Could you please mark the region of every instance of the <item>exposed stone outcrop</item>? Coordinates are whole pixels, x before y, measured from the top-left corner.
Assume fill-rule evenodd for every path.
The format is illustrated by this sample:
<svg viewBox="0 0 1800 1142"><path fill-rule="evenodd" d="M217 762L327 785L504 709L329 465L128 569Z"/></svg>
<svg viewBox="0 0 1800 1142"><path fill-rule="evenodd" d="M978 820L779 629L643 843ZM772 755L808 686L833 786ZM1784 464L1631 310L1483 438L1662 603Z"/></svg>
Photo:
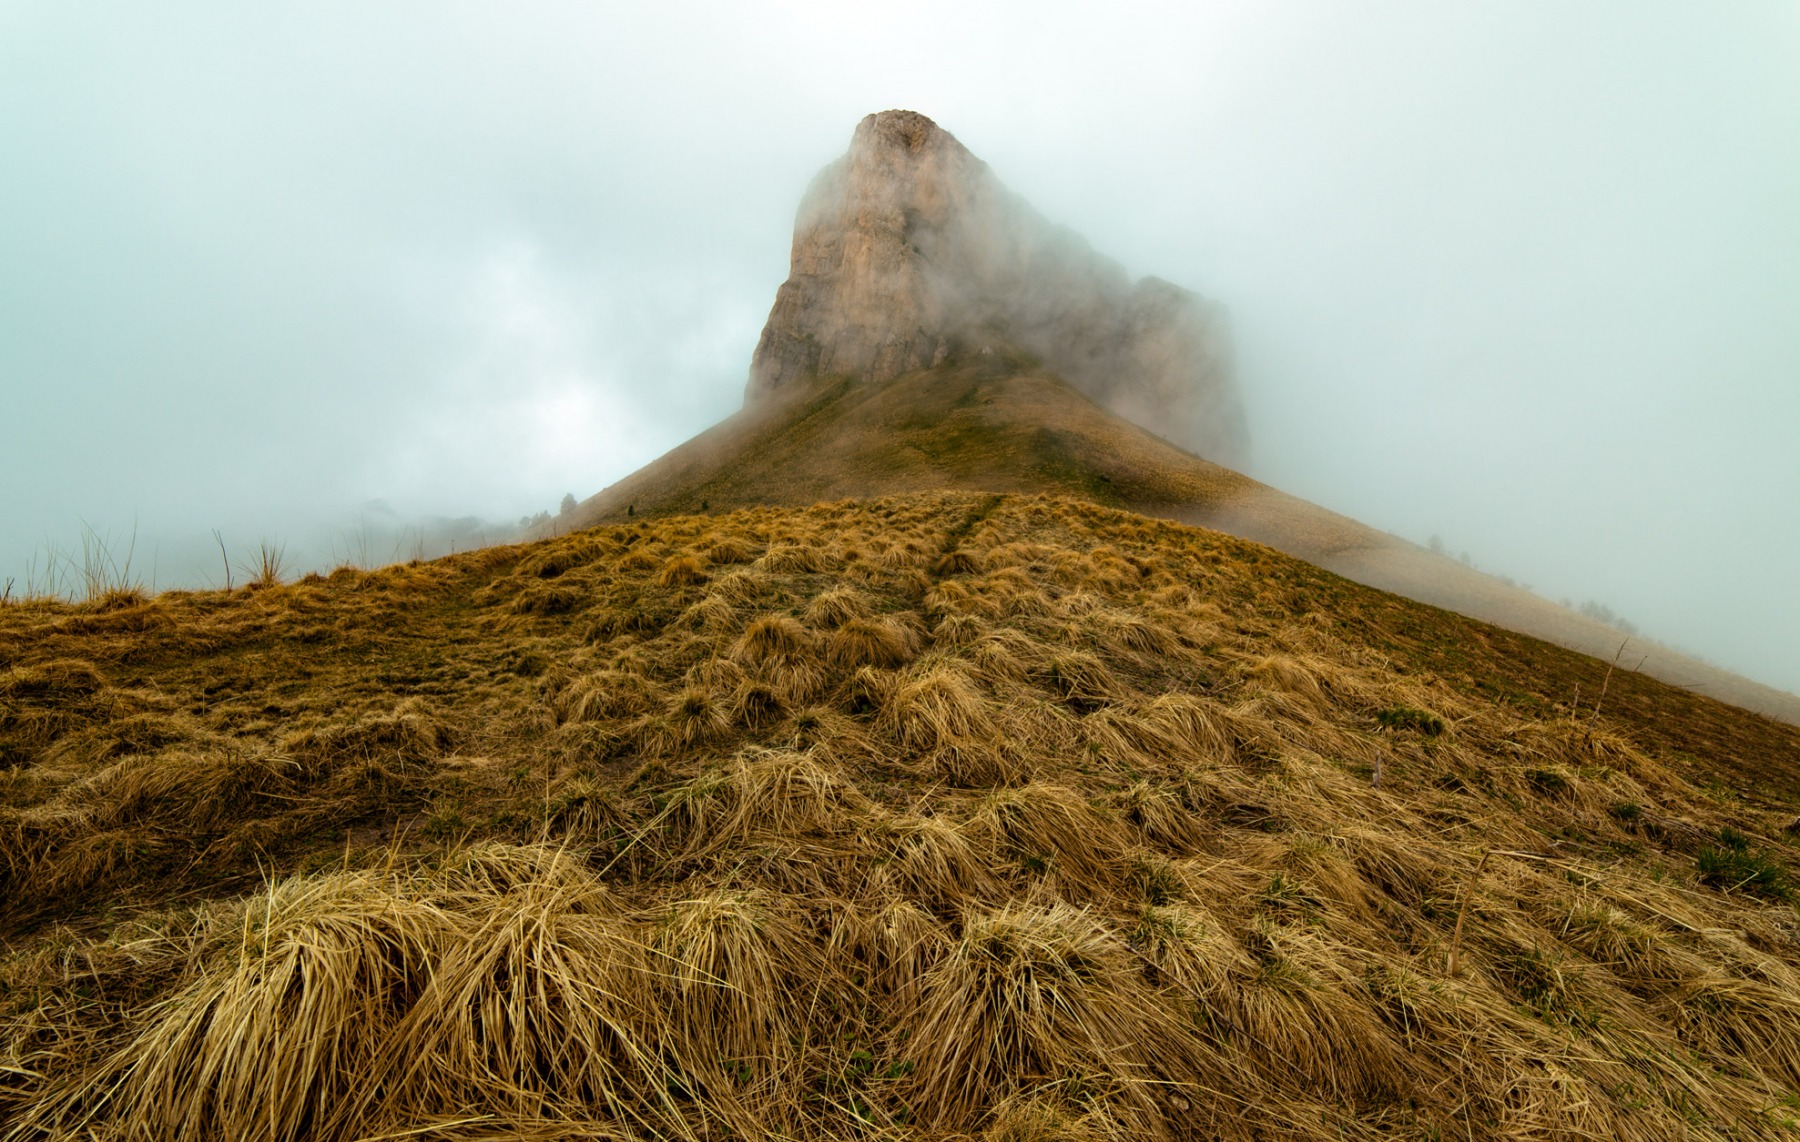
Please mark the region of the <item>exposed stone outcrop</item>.
<svg viewBox="0 0 1800 1142"><path fill-rule="evenodd" d="M802 201L796 224L790 277L781 287L752 361L747 400L754 401L812 377L849 376L875 384L958 353L1001 347L1021 350L1104 406L1215 462L1241 467L1248 447L1244 419L1233 381L1223 308L1155 277L1133 283L1120 265L1097 254L1077 234L1049 222L1001 184L984 164L932 120L911 111L888 111L866 117L856 129L850 151L818 174Z"/></svg>

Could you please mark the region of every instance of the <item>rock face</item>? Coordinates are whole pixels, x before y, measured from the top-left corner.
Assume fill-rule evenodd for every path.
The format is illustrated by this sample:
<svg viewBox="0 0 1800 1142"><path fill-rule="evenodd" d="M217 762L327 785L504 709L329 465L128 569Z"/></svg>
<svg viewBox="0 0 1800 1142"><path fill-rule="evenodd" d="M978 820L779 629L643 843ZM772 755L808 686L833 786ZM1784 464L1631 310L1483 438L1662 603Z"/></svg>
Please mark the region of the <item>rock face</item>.
<svg viewBox="0 0 1800 1142"><path fill-rule="evenodd" d="M1120 265L1097 254L1079 236L1044 219L994 177L987 166L927 117L910 111L885 111L862 120L848 152L817 175L798 210L789 279L782 285L752 360L747 404L815 377L849 377L875 384L954 355L1004 349L1021 350L1107 408L1215 462L1240 467L1248 450L1244 418L1232 378L1228 333L1223 308L1155 277L1133 283Z"/></svg>

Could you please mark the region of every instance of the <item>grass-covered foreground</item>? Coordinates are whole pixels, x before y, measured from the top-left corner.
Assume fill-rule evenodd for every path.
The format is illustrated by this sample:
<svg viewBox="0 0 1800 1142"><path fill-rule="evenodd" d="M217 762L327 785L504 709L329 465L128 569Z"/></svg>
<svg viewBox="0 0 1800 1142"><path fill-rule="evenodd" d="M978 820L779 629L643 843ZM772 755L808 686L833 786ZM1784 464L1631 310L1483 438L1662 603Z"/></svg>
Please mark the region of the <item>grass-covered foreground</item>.
<svg viewBox="0 0 1800 1142"><path fill-rule="evenodd" d="M901 1137L1076 1138L1770 1138L1791 1136L1800 1093L1800 932L1787 877L1800 733L1578 656L1356 586L1246 542L1063 499L924 494L870 502L645 521L427 563L235 591L0 606L0 1138L196 1139Z"/></svg>

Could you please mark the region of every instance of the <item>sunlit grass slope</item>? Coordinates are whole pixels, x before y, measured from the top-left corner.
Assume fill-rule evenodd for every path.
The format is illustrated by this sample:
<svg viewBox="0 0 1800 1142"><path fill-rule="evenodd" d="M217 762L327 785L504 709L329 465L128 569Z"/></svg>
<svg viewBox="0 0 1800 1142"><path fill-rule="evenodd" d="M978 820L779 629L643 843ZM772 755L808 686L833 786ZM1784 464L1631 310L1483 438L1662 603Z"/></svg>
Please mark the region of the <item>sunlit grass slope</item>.
<svg viewBox="0 0 1800 1142"><path fill-rule="evenodd" d="M520 547L249 590L0 607L0 1138L463 1138L1792 1138L1800 1093L1800 933L1788 878L1800 732L1592 660L1362 587L1248 542L1069 499L945 493L617 524Z"/></svg>

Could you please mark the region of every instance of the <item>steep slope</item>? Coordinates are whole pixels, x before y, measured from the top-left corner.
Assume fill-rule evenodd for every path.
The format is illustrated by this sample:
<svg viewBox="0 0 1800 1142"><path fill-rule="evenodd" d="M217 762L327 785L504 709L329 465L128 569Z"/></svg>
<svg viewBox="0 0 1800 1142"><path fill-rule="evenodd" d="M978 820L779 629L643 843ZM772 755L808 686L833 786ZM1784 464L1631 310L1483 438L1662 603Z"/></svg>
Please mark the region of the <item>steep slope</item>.
<svg viewBox="0 0 1800 1142"><path fill-rule="evenodd" d="M531 545L239 591L0 606L0 1138L489 1138L1497 1138L1791 1138L1800 1070L1800 940L1791 903L1800 732L1633 674L1616 675L1596 709L1604 667L1580 655L1362 587L1254 543L1073 498L950 493L618 523Z"/></svg>
<svg viewBox="0 0 1800 1142"><path fill-rule="evenodd" d="M932 490L1049 491L1224 530L1265 544L1357 580L1593 654L1760 713L1800 725L1800 698L1641 640L1416 546L1267 487L1222 465L1241 464L1250 443L1231 370L1228 333L1222 309L1154 278L1136 284L1073 233L1046 222L949 133L914 111L887 111L863 119L846 154L817 175L797 213L790 269L754 353L743 411L586 502L544 532L649 514L766 504L803 505L824 500Z"/></svg>
<svg viewBox="0 0 1800 1142"><path fill-rule="evenodd" d="M1106 411L1014 350L951 360L874 385L845 381L792 388L783 399L758 402L584 502L559 527L622 521L631 513L653 515L774 504L801 506L821 501L924 491L1050 492L1223 530L1270 546L1360 582L1558 643L1760 713L1800 725L1800 699L1643 640L1626 641L1617 630L1410 543L1216 466Z"/></svg>

